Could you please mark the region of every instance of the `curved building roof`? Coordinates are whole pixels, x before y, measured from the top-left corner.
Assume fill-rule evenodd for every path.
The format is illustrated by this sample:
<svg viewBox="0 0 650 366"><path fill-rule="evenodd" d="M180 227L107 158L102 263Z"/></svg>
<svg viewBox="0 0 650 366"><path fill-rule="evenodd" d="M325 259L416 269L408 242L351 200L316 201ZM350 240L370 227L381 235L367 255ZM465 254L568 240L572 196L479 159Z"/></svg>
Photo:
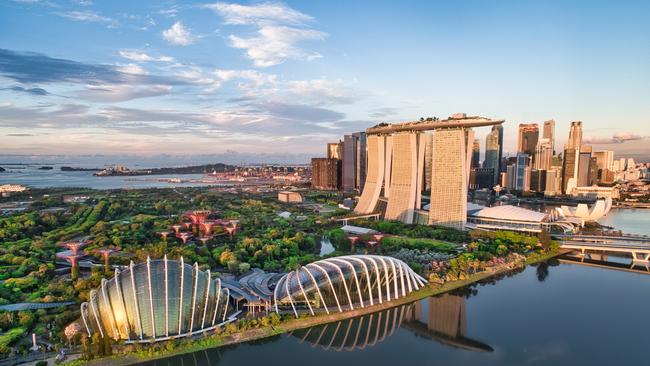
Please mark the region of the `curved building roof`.
<svg viewBox="0 0 650 366"><path fill-rule="evenodd" d="M468 206L468 215L474 217L479 217L489 219L508 221L546 222L549 218L548 214L531 210L516 206L509 205L505 205L479 208L478 205Z"/></svg>
<svg viewBox="0 0 650 366"><path fill-rule="evenodd" d="M308 312L313 315L317 312L324 311L328 314L331 310L341 312L393 300L402 297L426 284L426 280L418 275L407 265L399 259L384 256L368 255L350 255L323 259L306 265L294 271L288 273L279 280L273 294L276 312L280 312L280 307L290 310L297 316L299 312Z"/></svg>
<svg viewBox="0 0 650 366"><path fill-rule="evenodd" d="M84 326L89 335L98 332L103 336L130 341L143 341L150 342L190 335L215 328L228 319L229 305L229 289L222 289L220 279L211 279L210 271L200 271L196 263L192 266L180 260L169 260L165 257L161 260L152 260L148 258L146 262L135 264L131 262L129 268L123 271L116 270L115 276L109 280L103 279L100 287L90 292L89 302L81 304L81 313Z"/></svg>

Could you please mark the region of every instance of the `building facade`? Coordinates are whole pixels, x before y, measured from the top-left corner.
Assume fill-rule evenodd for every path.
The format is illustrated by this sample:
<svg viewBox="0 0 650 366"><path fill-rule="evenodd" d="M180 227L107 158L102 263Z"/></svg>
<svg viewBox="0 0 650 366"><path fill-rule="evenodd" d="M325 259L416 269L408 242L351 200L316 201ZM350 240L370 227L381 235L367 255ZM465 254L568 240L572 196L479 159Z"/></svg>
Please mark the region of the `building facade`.
<svg viewBox="0 0 650 366"><path fill-rule="evenodd" d="M526 154L530 157L534 156L537 144L539 137L539 126L535 123L530 124L519 124L518 143L518 151Z"/></svg>
<svg viewBox="0 0 650 366"><path fill-rule="evenodd" d="M337 159L321 158L312 158L311 164L312 168L311 175L311 182L312 188L320 190L336 190L340 188L340 175L339 173L341 165L341 161Z"/></svg>

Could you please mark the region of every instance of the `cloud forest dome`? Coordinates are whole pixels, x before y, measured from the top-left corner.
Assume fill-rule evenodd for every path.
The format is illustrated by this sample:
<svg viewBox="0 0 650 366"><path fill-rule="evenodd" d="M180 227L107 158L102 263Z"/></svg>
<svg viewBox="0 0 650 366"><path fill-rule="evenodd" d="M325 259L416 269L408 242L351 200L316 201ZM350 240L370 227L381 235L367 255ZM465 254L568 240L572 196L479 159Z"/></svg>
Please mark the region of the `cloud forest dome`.
<svg viewBox="0 0 650 366"><path fill-rule="evenodd" d="M370 306L403 297L425 285L427 281L418 275L407 265L396 258L372 255L350 255L330 258L314 262L288 273L279 280L274 291L274 300L276 313L284 309L291 311L297 316L299 312L308 312L313 315L317 312L325 312L336 311L341 312Z"/></svg>
<svg viewBox="0 0 650 366"><path fill-rule="evenodd" d="M190 335L213 329L230 320L229 311L234 311L229 305L229 289L222 288L220 279L211 279L210 271L200 271L196 263L191 265L179 260L168 260L165 255L165 259L151 260L137 264L131 263L125 271L116 270L115 276L109 280L103 280L99 288L90 292L89 302L81 304L81 309L83 324L89 335L98 333L104 337L140 342L149 342Z"/></svg>

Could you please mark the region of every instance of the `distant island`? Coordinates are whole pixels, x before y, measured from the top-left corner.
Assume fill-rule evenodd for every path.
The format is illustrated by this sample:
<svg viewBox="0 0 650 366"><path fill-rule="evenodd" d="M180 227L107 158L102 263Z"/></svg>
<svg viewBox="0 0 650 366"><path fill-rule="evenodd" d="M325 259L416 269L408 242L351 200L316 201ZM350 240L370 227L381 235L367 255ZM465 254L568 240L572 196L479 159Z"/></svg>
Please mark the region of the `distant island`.
<svg viewBox="0 0 650 366"><path fill-rule="evenodd" d="M51 170L54 168L51 166L42 166L37 169L41 170Z"/></svg>
<svg viewBox="0 0 650 366"><path fill-rule="evenodd" d="M210 164L194 166L178 167L169 167L145 169L130 169L124 166L112 166L92 174L96 176L128 176L151 175L176 174L205 174L215 172L223 172L236 168L233 166L221 163L214 164Z"/></svg>
<svg viewBox="0 0 650 366"><path fill-rule="evenodd" d="M4 168L0 167L0 172L5 172L6 170Z"/></svg>
<svg viewBox="0 0 650 366"><path fill-rule="evenodd" d="M65 166L63 166L59 168L61 169L59 170L67 172L82 171L99 171L103 169L99 168L84 168Z"/></svg>

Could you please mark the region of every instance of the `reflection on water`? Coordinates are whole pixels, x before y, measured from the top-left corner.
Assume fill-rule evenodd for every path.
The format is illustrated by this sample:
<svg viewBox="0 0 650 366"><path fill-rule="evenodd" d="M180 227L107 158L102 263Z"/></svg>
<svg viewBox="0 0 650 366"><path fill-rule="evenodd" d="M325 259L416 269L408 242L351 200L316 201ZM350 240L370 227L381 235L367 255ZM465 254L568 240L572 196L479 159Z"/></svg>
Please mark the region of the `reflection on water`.
<svg viewBox="0 0 650 366"><path fill-rule="evenodd" d="M467 327L467 322L465 301L465 297L454 295L444 295L436 297L432 297L415 303L409 306L406 320L402 323L402 327L424 338L434 340L446 345L466 350L485 352L491 352L494 350L488 345L483 343L466 337Z"/></svg>

